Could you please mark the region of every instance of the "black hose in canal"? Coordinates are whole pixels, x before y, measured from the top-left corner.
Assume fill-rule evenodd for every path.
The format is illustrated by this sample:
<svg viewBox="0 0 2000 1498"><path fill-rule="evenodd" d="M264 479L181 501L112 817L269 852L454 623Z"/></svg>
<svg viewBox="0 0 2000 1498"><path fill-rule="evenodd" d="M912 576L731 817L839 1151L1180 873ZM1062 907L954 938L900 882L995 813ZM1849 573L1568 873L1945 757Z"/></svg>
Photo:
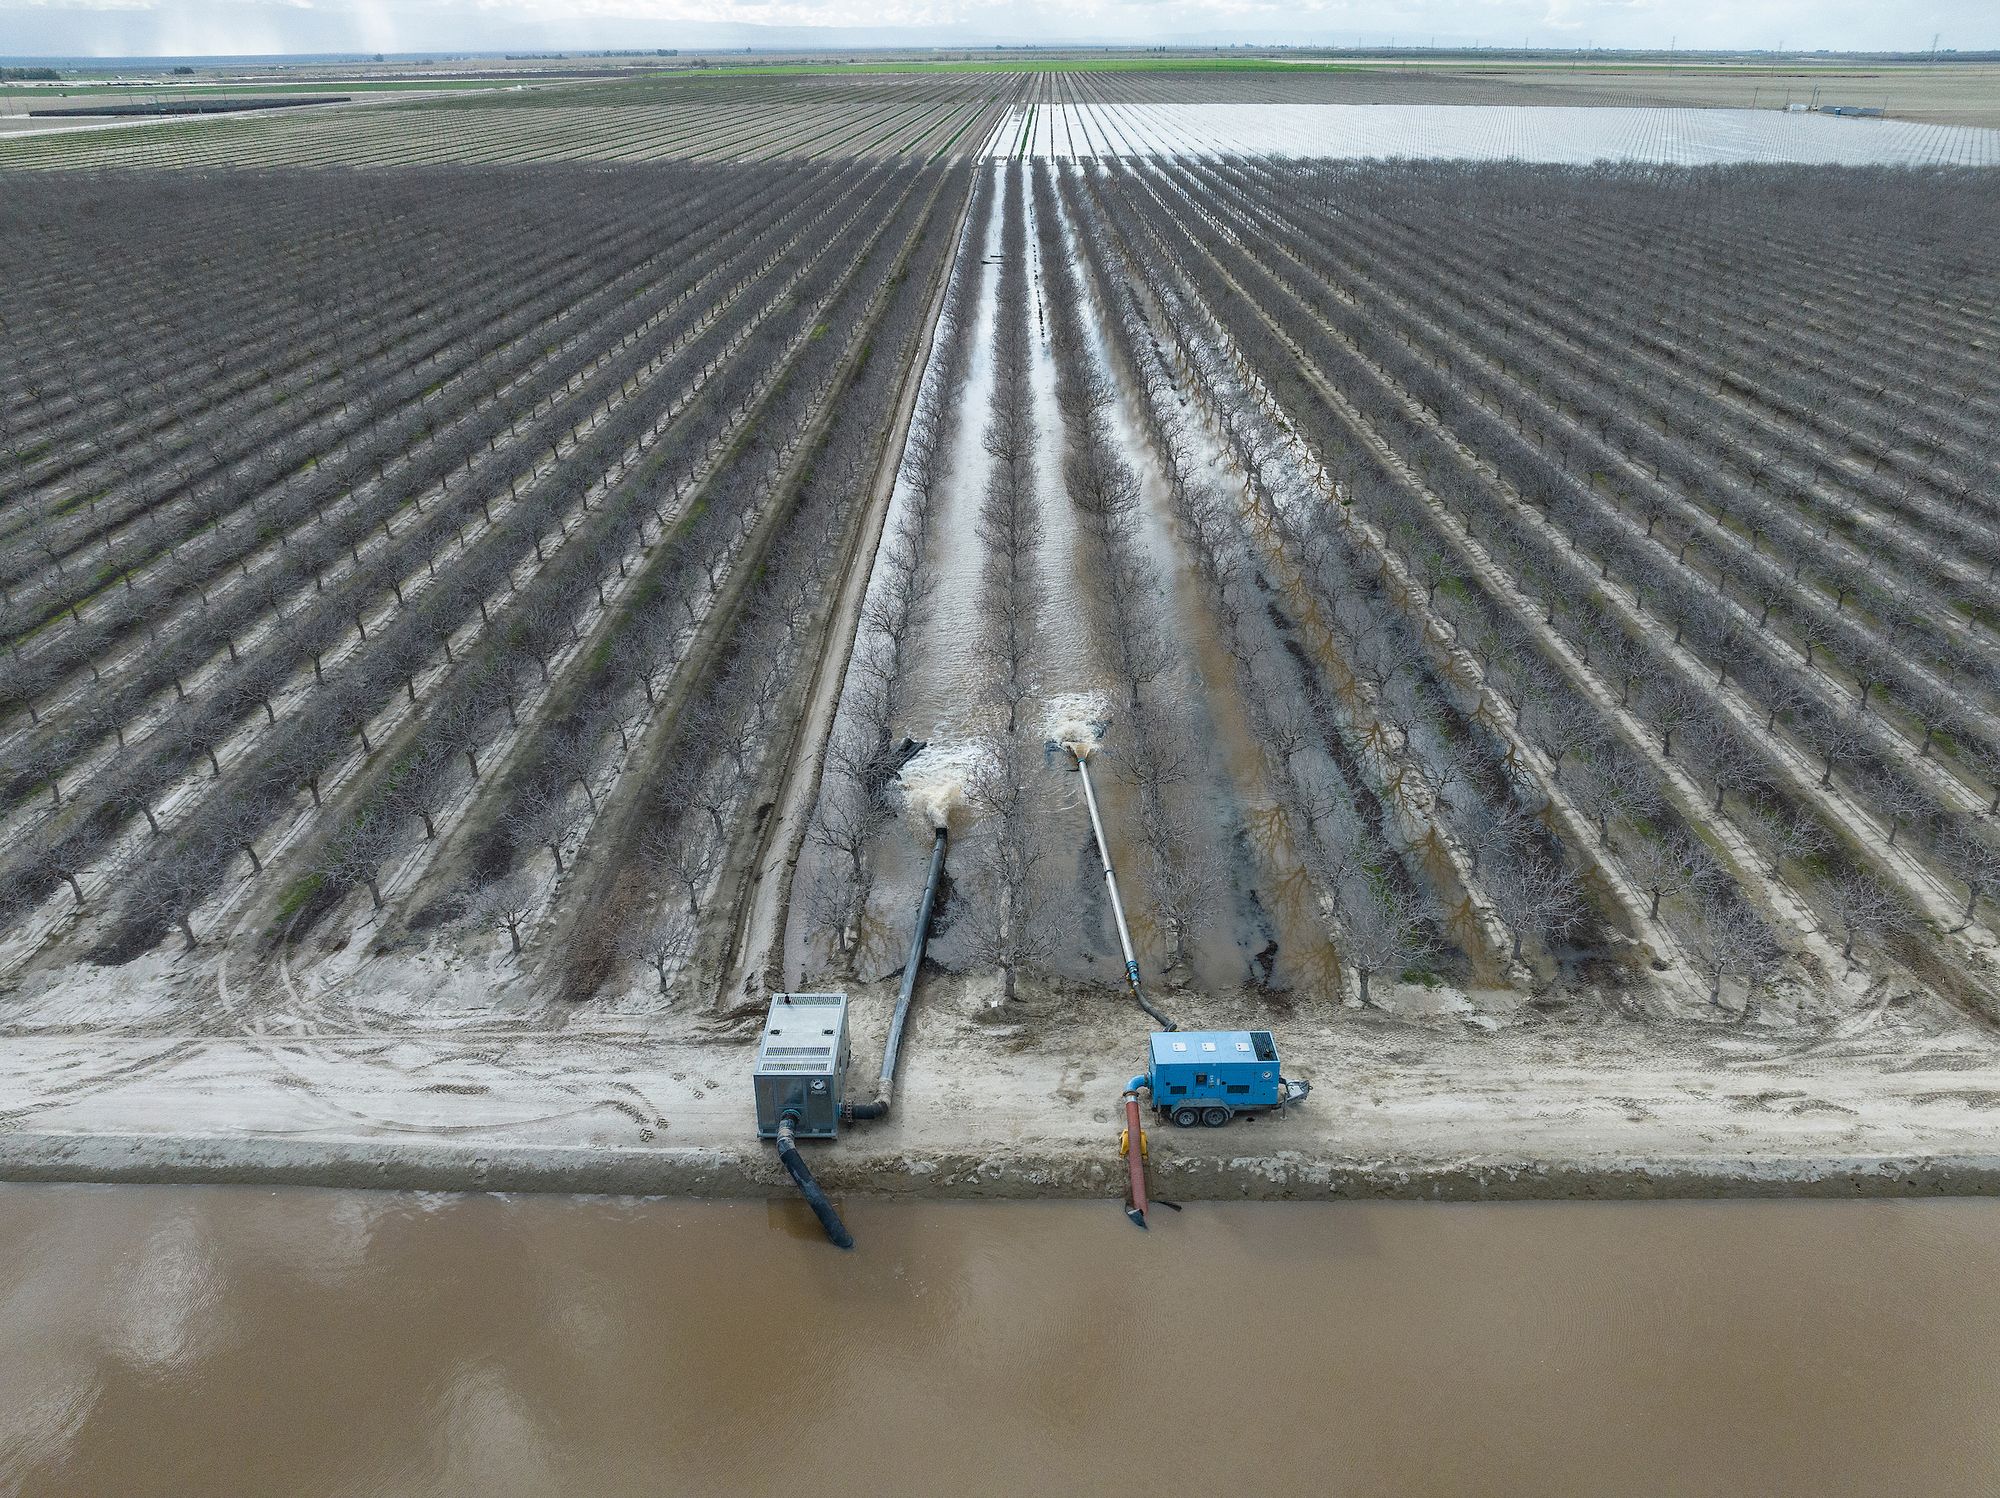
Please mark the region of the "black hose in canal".
<svg viewBox="0 0 2000 1498"><path fill-rule="evenodd" d="M794 1141L794 1118L787 1113L780 1121L776 1146L780 1160L819 1221L831 1242L843 1249L852 1249L854 1240L827 1195L817 1182L799 1154Z"/></svg>

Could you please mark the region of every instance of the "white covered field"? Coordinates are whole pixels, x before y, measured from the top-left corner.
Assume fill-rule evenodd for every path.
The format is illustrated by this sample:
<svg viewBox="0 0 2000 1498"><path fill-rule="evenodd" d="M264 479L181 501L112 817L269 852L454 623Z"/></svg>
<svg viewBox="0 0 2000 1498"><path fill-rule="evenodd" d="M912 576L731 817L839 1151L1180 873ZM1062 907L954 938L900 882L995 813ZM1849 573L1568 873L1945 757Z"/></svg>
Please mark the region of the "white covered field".
<svg viewBox="0 0 2000 1498"><path fill-rule="evenodd" d="M1742 109L1586 107L1093 102L1015 109L1004 118L989 141L988 155L1062 159L1133 155L1256 154L1285 157L1466 159L1585 164L1602 160L1691 165L1746 162L1790 162L1825 165L2000 165L2000 130Z"/></svg>

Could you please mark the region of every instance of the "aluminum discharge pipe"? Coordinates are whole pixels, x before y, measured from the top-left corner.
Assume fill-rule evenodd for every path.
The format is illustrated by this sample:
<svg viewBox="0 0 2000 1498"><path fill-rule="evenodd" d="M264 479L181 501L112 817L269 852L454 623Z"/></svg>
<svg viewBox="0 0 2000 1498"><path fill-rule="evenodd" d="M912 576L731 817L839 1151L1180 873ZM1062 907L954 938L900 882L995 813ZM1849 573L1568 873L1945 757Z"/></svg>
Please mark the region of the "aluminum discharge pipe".
<svg viewBox="0 0 2000 1498"><path fill-rule="evenodd" d="M900 1044L925 951L948 842L947 830L940 825L935 832L928 876L917 915L901 984L899 998L890 1023L874 1102L847 1104L845 1111L848 1120L878 1119L889 1114Z"/></svg>
<svg viewBox="0 0 2000 1498"><path fill-rule="evenodd" d="M1167 1032L1177 1031L1177 1024L1148 1001L1142 989L1139 966L1134 951L1108 845L1087 766L1090 748L1069 742L1063 746L1073 759L1081 779L1124 958L1128 980L1138 1006Z"/></svg>

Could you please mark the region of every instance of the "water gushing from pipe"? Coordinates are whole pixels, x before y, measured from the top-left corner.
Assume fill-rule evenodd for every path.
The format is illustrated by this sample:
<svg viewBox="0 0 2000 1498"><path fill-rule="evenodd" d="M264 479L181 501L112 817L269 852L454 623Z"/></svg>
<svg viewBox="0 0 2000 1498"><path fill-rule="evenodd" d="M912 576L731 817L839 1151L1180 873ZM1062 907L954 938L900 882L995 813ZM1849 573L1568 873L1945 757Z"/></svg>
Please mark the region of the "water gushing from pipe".
<svg viewBox="0 0 2000 1498"><path fill-rule="evenodd" d="M955 818L963 825L968 790L990 772L994 759L992 745L978 740L929 742L903 765L898 775L906 810L928 830L951 830Z"/></svg>

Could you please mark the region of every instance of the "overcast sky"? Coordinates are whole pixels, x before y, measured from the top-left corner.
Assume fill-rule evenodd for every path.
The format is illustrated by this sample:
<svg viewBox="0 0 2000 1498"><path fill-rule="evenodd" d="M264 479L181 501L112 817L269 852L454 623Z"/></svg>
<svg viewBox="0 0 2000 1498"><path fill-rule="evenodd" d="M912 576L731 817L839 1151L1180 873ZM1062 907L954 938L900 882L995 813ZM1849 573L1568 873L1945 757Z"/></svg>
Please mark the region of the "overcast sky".
<svg viewBox="0 0 2000 1498"><path fill-rule="evenodd" d="M990 41L1218 41L1449 45L1729 48L1923 49L1938 35L1941 47L2000 49L2000 0L1033 0L1026 4L995 0L26 0L0 0L0 55L243 55L294 51L643 46L959 44ZM847 32L802 37L793 28L855 28ZM744 25L785 29L777 34L736 31Z"/></svg>

